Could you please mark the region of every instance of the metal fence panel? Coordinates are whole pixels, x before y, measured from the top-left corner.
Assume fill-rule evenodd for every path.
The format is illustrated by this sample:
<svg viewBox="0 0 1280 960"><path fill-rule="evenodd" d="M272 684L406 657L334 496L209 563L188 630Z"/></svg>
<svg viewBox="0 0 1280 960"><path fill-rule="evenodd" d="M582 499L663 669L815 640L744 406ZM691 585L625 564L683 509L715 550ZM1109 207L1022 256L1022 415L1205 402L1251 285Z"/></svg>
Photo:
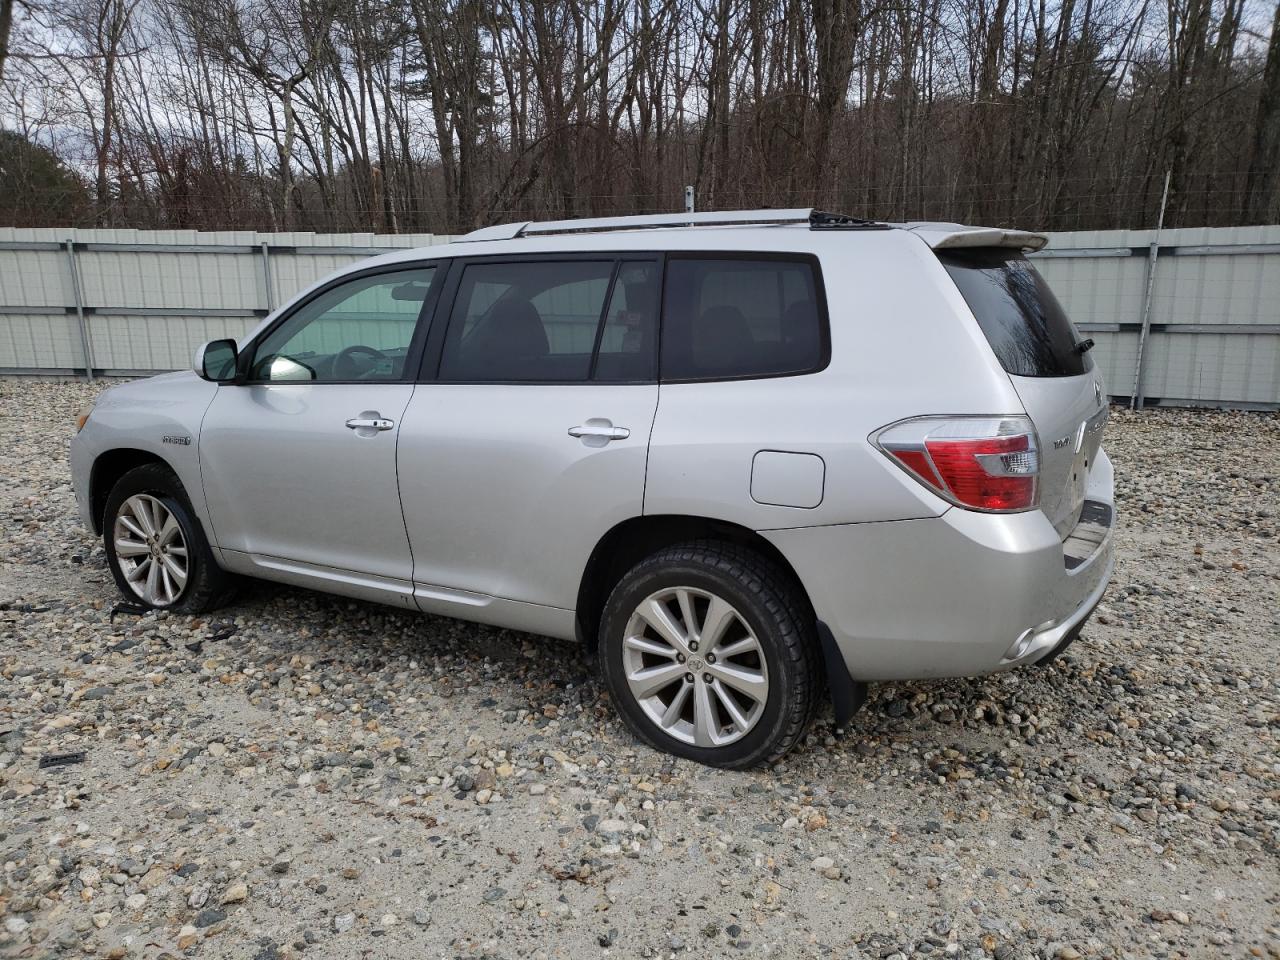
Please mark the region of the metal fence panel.
<svg viewBox="0 0 1280 960"><path fill-rule="evenodd" d="M1172 334L1153 338L1148 348L1149 353L1145 389L1149 397L1198 401L1225 398L1244 404L1272 405L1277 403L1276 383L1280 383L1280 336L1258 334L1203 334Z"/></svg>
<svg viewBox="0 0 1280 960"><path fill-rule="evenodd" d="M72 244L93 368L101 372L146 372L186 367L199 344L218 337L241 337L272 309L330 273L379 252L444 243L452 238L430 235L400 235L110 230L20 229L0 228L0 371L63 373L86 367L67 243Z"/></svg>
<svg viewBox="0 0 1280 960"><path fill-rule="evenodd" d="M1139 319L1143 295L1145 272L1145 260L1138 257L1103 257L1037 258L1036 267L1044 275L1077 324L1111 324ZM1059 239L1055 236L1049 249L1058 250L1053 244Z"/></svg>
<svg viewBox="0 0 1280 960"><path fill-rule="evenodd" d="M90 324L91 348L96 368L106 370L170 370L188 367L192 362L195 350L200 344L216 339L242 337L258 320L256 316L238 318L148 315L111 315L93 317Z"/></svg>
<svg viewBox="0 0 1280 960"><path fill-rule="evenodd" d="M0 371L51 373L86 369L85 339L94 371L141 372L185 368L199 343L222 337L240 337L272 310L326 275L379 252L447 243L447 236L407 235L36 229L1 228L0 233ZM1115 230L1052 234L1050 246L1034 258L1081 330L1095 340L1094 356L1113 396L1127 396L1133 388L1147 288L1150 244L1159 243L1149 311L1150 327L1142 353L1141 394L1155 402L1280 407L1280 226L1163 230Z"/></svg>
<svg viewBox="0 0 1280 960"><path fill-rule="evenodd" d="M71 370L83 366L76 319L60 309L56 314L32 314L10 313L0 314L0 368L38 373L44 370Z"/></svg>
<svg viewBox="0 0 1280 960"><path fill-rule="evenodd" d="M277 304L285 302L295 294L336 271L357 262L361 257L354 254L306 254L285 253L270 255L270 267L273 284L273 302Z"/></svg>
<svg viewBox="0 0 1280 960"><path fill-rule="evenodd" d="M51 250L21 250L0 248L0 303L7 306L56 307L60 309L73 302L74 298L65 264L65 251L56 248ZM5 238L0 230L0 242Z"/></svg>
<svg viewBox="0 0 1280 960"><path fill-rule="evenodd" d="M95 248L79 254L83 290L87 304L156 309L175 308L186 310L210 306L251 310L262 306L263 292L261 280L256 277L252 257L233 253L109 252Z"/></svg>
<svg viewBox="0 0 1280 960"><path fill-rule="evenodd" d="M1133 385L1149 265L1148 248L1155 241L1160 247L1151 291L1150 332L1142 361L1141 394L1155 402L1280 407L1280 371L1276 363L1280 345L1280 226L1229 228L1105 231L1053 234L1047 250L1034 258L1078 325L1096 341L1096 358L1113 395L1128 396Z"/></svg>
<svg viewBox="0 0 1280 960"><path fill-rule="evenodd" d="M1093 332L1088 334L1095 342L1094 352L1096 369L1101 373L1109 391L1116 394L1128 389L1137 355L1137 334L1133 332Z"/></svg>

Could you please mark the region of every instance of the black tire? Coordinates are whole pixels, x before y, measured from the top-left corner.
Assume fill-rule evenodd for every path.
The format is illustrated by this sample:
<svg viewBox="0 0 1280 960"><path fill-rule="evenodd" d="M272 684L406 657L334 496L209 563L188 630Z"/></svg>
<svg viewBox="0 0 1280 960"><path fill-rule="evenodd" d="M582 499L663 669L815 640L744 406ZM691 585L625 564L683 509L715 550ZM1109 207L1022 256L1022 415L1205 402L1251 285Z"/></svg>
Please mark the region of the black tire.
<svg viewBox="0 0 1280 960"><path fill-rule="evenodd" d="M117 481L107 498L102 525L104 547L111 572L120 591L128 602L154 609L163 609L182 614L197 614L214 610L229 601L234 591L234 578L217 566L201 524L196 520L189 500L177 476L167 466L151 463L130 470ZM187 546L187 581L175 601L167 604L149 603L131 588L122 570L113 535L116 519L125 501L138 494L146 494L160 501L178 522Z"/></svg>
<svg viewBox="0 0 1280 960"><path fill-rule="evenodd" d="M656 749L715 767L739 770L777 761L801 741L813 719L823 690L816 624L796 583L772 562L748 548L721 541L697 541L660 550L631 568L615 586L604 608L598 640L599 663L613 701L628 726L642 740ZM706 748L674 737L648 716L629 688L624 665L623 641L631 615L642 601L664 588L688 587L717 595L733 605L757 638L768 675L768 697L757 721L737 742Z"/></svg>

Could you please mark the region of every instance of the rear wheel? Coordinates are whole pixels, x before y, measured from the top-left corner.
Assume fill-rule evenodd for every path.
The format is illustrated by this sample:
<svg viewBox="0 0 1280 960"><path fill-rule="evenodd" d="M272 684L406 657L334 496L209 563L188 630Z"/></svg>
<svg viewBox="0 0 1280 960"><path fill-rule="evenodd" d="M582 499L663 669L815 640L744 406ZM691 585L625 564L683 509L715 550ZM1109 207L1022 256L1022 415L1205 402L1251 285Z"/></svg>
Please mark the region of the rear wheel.
<svg viewBox="0 0 1280 960"><path fill-rule="evenodd" d="M104 511L103 538L109 566L120 591L130 601L146 607L190 614L210 611L226 602L232 590L232 578L217 566L200 523L195 520L188 499L176 474L161 464L147 464L127 472L110 491Z"/></svg>
<svg viewBox="0 0 1280 960"><path fill-rule="evenodd" d="M664 549L633 567L614 588L603 614L600 635L600 660L611 694L624 718L639 737L660 750L718 767L743 768L779 759L801 739L812 718L820 691L815 628L797 588L765 557L728 543L700 542Z"/></svg>

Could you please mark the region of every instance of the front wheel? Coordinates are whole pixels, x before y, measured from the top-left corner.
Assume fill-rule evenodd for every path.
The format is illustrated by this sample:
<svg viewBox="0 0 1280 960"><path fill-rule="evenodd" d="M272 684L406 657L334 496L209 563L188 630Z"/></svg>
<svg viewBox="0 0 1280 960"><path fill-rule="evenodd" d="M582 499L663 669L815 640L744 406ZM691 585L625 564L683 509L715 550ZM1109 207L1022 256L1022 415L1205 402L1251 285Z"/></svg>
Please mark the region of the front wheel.
<svg viewBox="0 0 1280 960"><path fill-rule="evenodd" d="M623 718L641 739L660 750L713 766L740 769L778 760L802 739L818 703L820 680L814 624L796 585L763 556L725 542L699 542L661 550L633 567L618 583L605 606L600 633L600 661L609 690Z"/></svg>
<svg viewBox="0 0 1280 960"><path fill-rule="evenodd" d="M103 538L108 564L119 589L129 601L154 609L166 609L185 614L203 613L224 604L231 594L232 578L217 566L201 526L194 518L188 499L176 474L161 464L147 464L131 470L119 479L107 498L103 521Z"/></svg>

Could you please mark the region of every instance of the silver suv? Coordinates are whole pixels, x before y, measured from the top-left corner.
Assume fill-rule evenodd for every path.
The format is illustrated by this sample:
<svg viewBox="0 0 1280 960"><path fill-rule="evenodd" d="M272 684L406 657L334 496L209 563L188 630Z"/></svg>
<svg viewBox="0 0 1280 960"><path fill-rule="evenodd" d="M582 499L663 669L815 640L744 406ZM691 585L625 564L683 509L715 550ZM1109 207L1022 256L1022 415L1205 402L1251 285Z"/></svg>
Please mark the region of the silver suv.
<svg viewBox="0 0 1280 960"><path fill-rule="evenodd" d="M103 534L109 566L124 596L146 606L197 614L225 601L238 574L579 642L595 655L621 715L641 739L672 754L735 769L774 760L793 748L826 698L843 726L873 681L984 674L1051 659L1075 638L1104 591L1112 566L1113 476L1099 440L1109 409L1088 349L1023 251L1044 246L1043 235L949 224L882 224L800 209L507 225L479 230L451 244L368 259L306 290L242 341L216 340L197 351L195 368L106 390L71 444L73 479L84 523Z"/></svg>

